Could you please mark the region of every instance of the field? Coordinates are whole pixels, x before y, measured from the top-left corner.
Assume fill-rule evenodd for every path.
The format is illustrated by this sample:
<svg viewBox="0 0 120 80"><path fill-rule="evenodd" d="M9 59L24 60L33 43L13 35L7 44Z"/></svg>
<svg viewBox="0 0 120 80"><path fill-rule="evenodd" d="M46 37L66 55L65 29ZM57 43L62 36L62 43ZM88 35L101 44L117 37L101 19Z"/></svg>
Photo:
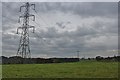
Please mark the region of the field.
<svg viewBox="0 0 120 80"><path fill-rule="evenodd" d="M3 78L117 78L118 76L118 63L116 62L105 62L89 61L81 61L79 62L65 63L61 63L45 64L14 64L4 65L2 66L2 70Z"/></svg>

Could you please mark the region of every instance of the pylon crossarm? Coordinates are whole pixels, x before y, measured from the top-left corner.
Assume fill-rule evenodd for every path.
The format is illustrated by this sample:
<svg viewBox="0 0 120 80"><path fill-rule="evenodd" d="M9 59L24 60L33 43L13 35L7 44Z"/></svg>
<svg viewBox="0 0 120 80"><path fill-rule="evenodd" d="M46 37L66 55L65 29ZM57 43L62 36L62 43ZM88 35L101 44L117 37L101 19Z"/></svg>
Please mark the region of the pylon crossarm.
<svg viewBox="0 0 120 80"><path fill-rule="evenodd" d="M33 28L33 34L35 31L35 26L29 26L29 28Z"/></svg>
<svg viewBox="0 0 120 80"><path fill-rule="evenodd" d="M22 7L27 7L24 5L22 6L21 5L19 12L21 12Z"/></svg>
<svg viewBox="0 0 120 80"><path fill-rule="evenodd" d="M35 9L35 4L31 4L31 6L33 6L34 11Z"/></svg>
<svg viewBox="0 0 120 80"><path fill-rule="evenodd" d="M18 22L20 23L20 18L24 18L24 16L19 16L19 18Z"/></svg>
<svg viewBox="0 0 120 80"><path fill-rule="evenodd" d="M17 35L19 31L19 29L21 29L24 27L18 27L17 30Z"/></svg>
<svg viewBox="0 0 120 80"><path fill-rule="evenodd" d="M33 15L29 15L29 17L33 17L33 21L35 21L35 16Z"/></svg>

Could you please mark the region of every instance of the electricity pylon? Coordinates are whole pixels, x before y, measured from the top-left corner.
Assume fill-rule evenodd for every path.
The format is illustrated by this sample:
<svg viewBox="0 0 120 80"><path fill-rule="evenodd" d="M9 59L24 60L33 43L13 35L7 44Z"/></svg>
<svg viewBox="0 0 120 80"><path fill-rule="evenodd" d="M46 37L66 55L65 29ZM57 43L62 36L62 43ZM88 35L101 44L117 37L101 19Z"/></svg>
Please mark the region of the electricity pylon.
<svg viewBox="0 0 120 80"><path fill-rule="evenodd" d="M17 35L19 31L20 28L21 30L21 35L19 45L19 47L17 51L17 56L21 56L23 58L30 58L31 56L30 48L29 43L29 29L32 28L33 30L33 34L35 30L35 27L34 26L30 26L29 23L29 17L33 17L33 21L35 21L35 16L31 14L30 15L30 10L32 7L35 11L35 4L29 4L29 2L26 3L20 7L20 11L21 13L24 8L24 12L22 16L19 16L19 21L20 23L22 17L22 24L23 22L22 27L18 27L17 30Z"/></svg>
<svg viewBox="0 0 120 80"><path fill-rule="evenodd" d="M77 51L77 58L79 58L79 55L80 51Z"/></svg>

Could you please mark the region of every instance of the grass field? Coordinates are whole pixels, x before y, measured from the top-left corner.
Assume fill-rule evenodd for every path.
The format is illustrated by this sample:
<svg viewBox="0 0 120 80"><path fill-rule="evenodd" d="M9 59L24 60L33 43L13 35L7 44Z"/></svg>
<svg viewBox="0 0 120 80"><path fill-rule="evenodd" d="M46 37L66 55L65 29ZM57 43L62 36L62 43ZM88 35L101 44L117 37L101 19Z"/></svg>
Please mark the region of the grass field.
<svg viewBox="0 0 120 80"><path fill-rule="evenodd" d="M2 77L2 65L0 63L0 80Z"/></svg>
<svg viewBox="0 0 120 80"><path fill-rule="evenodd" d="M117 78L118 76L118 63L116 62L105 62L89 61L79 61L81 62L66 63L62 63L46 64L16 64L4 65L2 66L2 70L3 78Z"/></svg>

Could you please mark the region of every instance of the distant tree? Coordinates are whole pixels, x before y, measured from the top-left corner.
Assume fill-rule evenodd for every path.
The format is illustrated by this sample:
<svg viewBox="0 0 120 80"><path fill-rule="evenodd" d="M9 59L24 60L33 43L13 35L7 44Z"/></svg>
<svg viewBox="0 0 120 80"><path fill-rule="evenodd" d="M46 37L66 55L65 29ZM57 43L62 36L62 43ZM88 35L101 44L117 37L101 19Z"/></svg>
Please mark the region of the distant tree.
<svg viewBox="0 0 120 80"><path fill-rule="evenodd" d="M81 60L85 60L84 56L82 59L81 57Z"/></svg>
<svg viewBox="0 0 120 80"><path fill-rule="evenodd" d="M99 61L103 59L104 58L100 56L96 56L96 60Z"/></svg>
<svg viewBox="0 0 120 80"><path fill-rule="evenodd" d="M88 60L91 60L91 58L88 58Z"/></svg>

